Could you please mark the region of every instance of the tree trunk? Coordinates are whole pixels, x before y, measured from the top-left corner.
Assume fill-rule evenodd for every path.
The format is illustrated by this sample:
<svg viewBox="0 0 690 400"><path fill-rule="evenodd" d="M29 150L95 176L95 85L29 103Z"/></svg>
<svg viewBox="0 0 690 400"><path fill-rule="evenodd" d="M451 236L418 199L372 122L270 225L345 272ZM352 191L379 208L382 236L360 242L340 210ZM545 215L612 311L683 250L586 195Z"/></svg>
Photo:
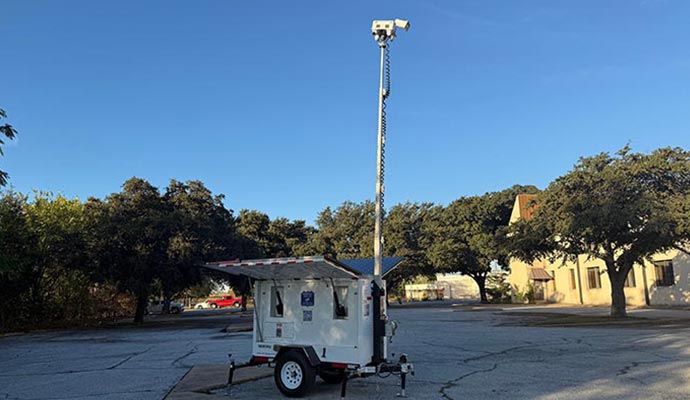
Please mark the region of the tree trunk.
<svg viewBox="0 0 690 400"><path fill-rule="evenodd" d="M480 295L481 303L483 304L487 304L489 303L488 298L486 291L486 275L481 274L483 275L471 276L474 279L478 286Z"/></svg>
<svg viewBox="0 0 690 400"><path fill-rule="evenodd" d="M611 316L618 318L623 318L627 316L626 307L626 299L624 289L624 285L626 277L620 272L613 274L609 274L611 285Z"/></svg>
<svg viewBox="0 0 690 400"><path fill-rule="evenodd" d="M172 300L172 296L171 295L166 293L165 295L164 293L163 305L162 310L162 314L170 314L170 304Z"/></svg>
<svg viewBox="0 0 690 400"><path fill-rule="evenodd" d="M245 293L241 295L241 311L247 311L247 294Z"/></svg>
<svg viewBox="0 0 690 400"><path fill-rule="evenodd" d="M144 322L144 317L148 301L147 302L148 295L145 293L141 293L137 295L136 309L135 313L134 322L140 324Z"/></svg>

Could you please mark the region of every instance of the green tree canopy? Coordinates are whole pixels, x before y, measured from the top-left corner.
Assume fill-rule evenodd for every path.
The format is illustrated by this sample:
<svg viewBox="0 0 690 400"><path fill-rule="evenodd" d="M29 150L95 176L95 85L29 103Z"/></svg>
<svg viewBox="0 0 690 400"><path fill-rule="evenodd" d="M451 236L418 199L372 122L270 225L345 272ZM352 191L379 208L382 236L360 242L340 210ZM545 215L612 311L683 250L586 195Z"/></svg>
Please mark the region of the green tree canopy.
<svg viewBox="0 0 690 400"><path fill-rule="evenodd" d="M507 269L509 252L505 244L505 236L515 198L519 193L537 193L537 187L516 185L503 191L487 193L481 196L463 197L449 204L431 226L435 240L428 248L430 258L441 272L459 272L472 278L478 285L482 302L488 302L486 291L486 279L491 270L491 265L495 262Z"/></svg>
<svg viewBox="0 0 690 400"><path fill-rule="evenodd" d="M10 140L14 139L17 133L17 131L9 124L5 123L0 125L0 157L4 154L2 147L4 144L3 136ZM9 176L5 171L0 170L0 187L7 185L7 180ZM1 120L7 117L6 112L2 109L0 109L0 120Z"/></svg>
<svg viewBox="0 0 690 400"><path fill-rule="evenodd" d="M313 254L321 254L339 258L373 257L374 203L370 201L365 201L361 203L356 203L347 201L337 207L335 211L328 207L319 213L317 220L317 231L310 239L305 249Z"/></svg>
<svg viewBox="0 0 690 400"><path fill-rule="evenodd" d="M172 179L162 198L166 206L168 223L170 228L167 244L166 259L156 279L160 286L164 301L164 312L168 311L170 301L184 290L201 282L201 272L197 265L204 261L234 258L238 256L234 220L231 212L224 207L221 196L216 196L199 181L191 181L184 183Z"/></svg>
<svg viewBox="0 0 690 400"><path fill-rule="evenodd" d="M405 259L400 266L386 276L386 282L389 292L399 289L404 282L412 279L417 276L432 276L435 272L427 250L434 241L433 231L428 228L438 221L442 208L431 203L414 203L409 202L392 206L387 214L383 227L384 233L384 253L388 255L401 256Z"/></svg>
<svg viewBox="0 0 690 400"><path fill-rule="evenodd" d="M690 188L690 153L678 148L661 148L649 154L633 153L627 145L614 155L606 153L580 159L572 171L557 179L536 198L534 216L528 220L522 220L511 226L511 246L514 256L527 262L543 258L576 259L578 255L586 255L593 259L603 259L611 283L612 297L611 316L626 316L624 285L627 276L635 263L641 263L655 254L676 248L687 242L690 237L687 227L690 214L688 195Z"/></svg>
<svg viewBox="0 0 690 400"><path fill-rule="evenodd" d="M83 206L76 198L72 200L42 192L36 193L32 202L27 202L27 196L8 191L0 200L0 291L5 298L0 307L0 327L10 324L18 325L24 322L40 322L43 317L70 319L81 314L86 305L82 304L88 289L84 272L87 256L86 223Z"/></svg>
<svg viewBox="0 0 690 400"><path fill-rule="evenodd" d="M171 211L157 189L145 180L138 178L131 178L124 183L121 192L109 195L104 202L93 200L88 205L94 231L94 257L97 261L100 273L103 278L115 282L120 290L130 293L136 297L135 323L143 322L152 283L160 274L167 262L169 240L174 227L170 217Z"/></svg>

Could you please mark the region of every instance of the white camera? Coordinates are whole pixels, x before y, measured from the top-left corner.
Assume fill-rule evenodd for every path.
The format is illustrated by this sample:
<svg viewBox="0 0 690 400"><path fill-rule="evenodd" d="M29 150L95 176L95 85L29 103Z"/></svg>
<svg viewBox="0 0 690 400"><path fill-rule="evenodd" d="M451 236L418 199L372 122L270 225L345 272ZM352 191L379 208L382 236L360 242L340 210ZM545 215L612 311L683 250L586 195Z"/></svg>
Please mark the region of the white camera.
<svg viewBox="0 0 690 400"><path fill-rule="evenodd" d="M408 31L410 27L410 25L409 21L400 19L395 19L395 21L394 21L397 28L400 28L406 30L404 31Z"/></svg>
<svg viewBox="0 0 690 400"><path fill-rule="evenodd" d="M407 31L409 29L410 25L409 21L398 19L393 20L374 20L372 24L372 33L377 41L393 40L396 35L396 28L400 28Z"/></svg>

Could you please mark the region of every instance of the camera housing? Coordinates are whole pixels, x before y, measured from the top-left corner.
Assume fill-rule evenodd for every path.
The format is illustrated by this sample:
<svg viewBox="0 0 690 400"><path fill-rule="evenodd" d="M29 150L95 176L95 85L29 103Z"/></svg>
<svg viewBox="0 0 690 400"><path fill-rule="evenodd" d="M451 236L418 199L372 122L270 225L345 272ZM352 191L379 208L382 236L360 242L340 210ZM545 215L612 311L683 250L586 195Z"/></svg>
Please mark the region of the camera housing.
<svg viewBox="0 0 690 400"><path fill-rule="evenodd" d="M374 36L376 41L380 41L393 40L396 35L396 28L403 29L407 31L410 27L409 21L400 19L396 19L394 20L374 20L372 24L372 33Z"/></svg>

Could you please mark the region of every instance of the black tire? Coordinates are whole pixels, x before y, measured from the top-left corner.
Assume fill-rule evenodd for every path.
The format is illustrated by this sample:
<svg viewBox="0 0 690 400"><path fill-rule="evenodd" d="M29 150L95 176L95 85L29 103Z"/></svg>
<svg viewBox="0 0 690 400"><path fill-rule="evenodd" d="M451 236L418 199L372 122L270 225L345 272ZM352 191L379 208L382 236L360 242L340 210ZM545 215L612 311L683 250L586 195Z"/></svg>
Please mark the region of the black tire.
<svg viewBox="0 0 690 400"><path fill-rule="evenodd" d="M338 384L342 382L345 376L344 370L338 369L323 369L319 371L319 376L325 383L330 384Z"/></svg>
<svg viewBox="0 0 690 400"><path fill-rule="evenodd" d="M211 308L216 309L218 308L218 305L216 303L212 303L211 306Z"/></svg>
<svg viewBox="0 0 690 400"><path fill-rule="evenodd" d="M279 390L285 395L289 397L303 397L315 383L316 371L310 364L303 352L298 350L290 350L282 355L277 361L274 370L274 377L275 383Z"/></svg>
<svg viewBox="0 0 690 400"><path fill-rule="evenodd" d="M172 314L178 314L180 313L180 309L177 307L173 307L173 309L172 307L170 311L171 313Z"/></svg>
<svg viewBox="0 0 690 400"><path fill-rule="evenodd" d="M241 305L241 303L239 302L234 302L233 305L234 308L239 308Z"/></svg>

